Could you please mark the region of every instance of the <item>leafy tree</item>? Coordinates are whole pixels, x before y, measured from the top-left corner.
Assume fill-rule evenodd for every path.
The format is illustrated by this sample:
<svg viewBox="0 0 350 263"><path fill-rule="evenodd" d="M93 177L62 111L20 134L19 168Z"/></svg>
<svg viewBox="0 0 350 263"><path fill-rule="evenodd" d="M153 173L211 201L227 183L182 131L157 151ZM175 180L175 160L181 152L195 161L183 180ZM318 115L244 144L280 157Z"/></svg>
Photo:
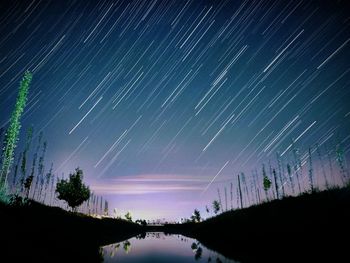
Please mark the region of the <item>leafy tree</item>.
<svg viewBox="0 0 350 263"><path fill-rule="evenodd" d="M196 223L201 221L201 216L199 210L195 209L193 215L191 217L191 221Z"/></svg>
<svg viewBox="0 0 350 263"><path fill-rule="evenodd" d="M125 215L126 220L130 221L131 223L132 219L132 216L129 210Z"/></svg>
<svg viewBox="0 0 350 263"><path fill-rule="evenodd" d="M69 175L69 180L61 179L58 182L56 186L56 192L58 195L57 197L58 199L66 201L71 208L72 208L72 211L76 211L76 208L80 205L85 201L89 199L90 195L90 191L89 187L85 186L82 181L83 179L83 172L80 168L76 168L75 173Z"/></svg>
<svg viewBox="0 0 350 263"><path fill-rule="evenodd" d="M145 220L139 219L134 222L137 223L141 225L142 226L147 226L147 221Z"/></svg>
<svg viewBox="0 0 350 263"><path fill-rule="evenodd" d="M0 177L0 198L6 196L7 182L7 177L9 173L14 157L14 152L17 144L19 133L21 127L20 120L23 112L26 105L29 86L31 82L32 78L32 74L28 71L26 71L20 83L19 92L17 97L14 111L13 111L10 119L10 123L5 135L4 147L2 154L2 163ZM4 198L1 199L5 200Z"/></svg>
<svg viewBox="0 0 350 263"><path fill-rule="evenodd" d="M213 204L213 208L214 214L217 214L220 210L220 205L218 201L216 200L214 200L212 206Z"/></svg>

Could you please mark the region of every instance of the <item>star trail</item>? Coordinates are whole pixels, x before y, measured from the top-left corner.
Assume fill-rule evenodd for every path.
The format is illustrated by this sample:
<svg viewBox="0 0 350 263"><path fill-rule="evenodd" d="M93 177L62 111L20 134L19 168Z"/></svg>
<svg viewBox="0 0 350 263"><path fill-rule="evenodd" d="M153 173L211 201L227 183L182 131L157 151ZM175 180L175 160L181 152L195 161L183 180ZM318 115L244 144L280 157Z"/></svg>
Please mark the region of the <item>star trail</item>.
<svg viewBox="0 0 350 263"><path fill-rule="evenodd" d="M82 168L92 190L108 199L112 205L122 211L131 210L138 216L175 218L178 214L187 215L195 207L202 208L213 200L217 187L242 171L249 173L275 157L277 151L287 161L292 155L292 140L299 147L304 158L309 146L330 147L341 141L347 161L350 154L350 9L347 1L249 1L179 0L95 1L2 1L0 6L0 127L7 126L15 101L19 82L25 70L33 71L33 80L26 109L22 121L24 129L33 124L35 137L42 131L48 142L47 159L53 162L55 173L66 175L78 166ZM21 141L26 134L21 130Z"/></svg>

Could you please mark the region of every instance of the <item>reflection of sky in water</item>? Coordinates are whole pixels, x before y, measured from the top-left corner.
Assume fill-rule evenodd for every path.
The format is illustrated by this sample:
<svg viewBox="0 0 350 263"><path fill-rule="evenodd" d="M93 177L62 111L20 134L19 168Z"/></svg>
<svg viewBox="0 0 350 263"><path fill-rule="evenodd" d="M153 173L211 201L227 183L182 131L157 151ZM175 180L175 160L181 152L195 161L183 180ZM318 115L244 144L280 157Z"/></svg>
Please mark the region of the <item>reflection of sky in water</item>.
<svg viewBox="0 0 350 263"><path fill-rule="evenodd" d="M195 240L179 235L166 235L163 233L147 233L145 238L135 237L123 242L113 244L103 247L102 250L104 262L153 262L151 263L160 262L235 262L235 261L227 259L223 256L215 252L208 249Z"/></svg>

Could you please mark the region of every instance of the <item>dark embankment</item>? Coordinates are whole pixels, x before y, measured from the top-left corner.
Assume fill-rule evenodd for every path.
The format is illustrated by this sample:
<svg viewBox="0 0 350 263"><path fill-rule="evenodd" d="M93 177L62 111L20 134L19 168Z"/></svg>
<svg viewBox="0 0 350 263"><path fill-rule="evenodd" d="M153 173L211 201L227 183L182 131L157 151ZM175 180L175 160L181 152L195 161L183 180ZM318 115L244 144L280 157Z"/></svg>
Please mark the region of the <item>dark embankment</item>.
<svg viewBox="0 0 350 263"><path fill-rule="evenodd" d="M227 212L198 224L168 225L164 227L164 232L183 234L196 239L209 248L217 251L227 257L245 262L344 262L340 259L348 258L350 215L350 187L340 189L336 189L294 197L290 197L240 210Z"/></svg>
<svg viewBox="0 0 350 263"><path fill-rule="evenodd" d="M100 246L125 240L143 231L141 226L123 220L107 219L98 219L83 215L74 214L63 210L59 208L49 207L36 203L32 203L31 205L19 207L11 207L0 203L1 241L0 246L1 256L1 262L101 262L101 257L99 251Z"/></svg>

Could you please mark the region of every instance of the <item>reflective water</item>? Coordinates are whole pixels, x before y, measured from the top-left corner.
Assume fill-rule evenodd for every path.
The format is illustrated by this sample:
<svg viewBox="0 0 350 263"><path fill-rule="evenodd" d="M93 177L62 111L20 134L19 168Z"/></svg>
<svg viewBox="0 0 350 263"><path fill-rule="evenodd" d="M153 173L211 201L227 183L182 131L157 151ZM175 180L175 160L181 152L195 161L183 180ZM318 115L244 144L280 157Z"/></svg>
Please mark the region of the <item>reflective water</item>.
<svg viewBox="0 0 350 263"><path fill-rule="evenodd" d="M158 232L156 233L149 233L129 239L129 240L105 246L101 248L101 253L103 256L105 262L126 262L130 263L137 262L141 263L174 262L218 262L237 262L232 260L228 259L214 251L210 250L202 245L194 239L188 238L181 235L167 235Z"/></svg>

